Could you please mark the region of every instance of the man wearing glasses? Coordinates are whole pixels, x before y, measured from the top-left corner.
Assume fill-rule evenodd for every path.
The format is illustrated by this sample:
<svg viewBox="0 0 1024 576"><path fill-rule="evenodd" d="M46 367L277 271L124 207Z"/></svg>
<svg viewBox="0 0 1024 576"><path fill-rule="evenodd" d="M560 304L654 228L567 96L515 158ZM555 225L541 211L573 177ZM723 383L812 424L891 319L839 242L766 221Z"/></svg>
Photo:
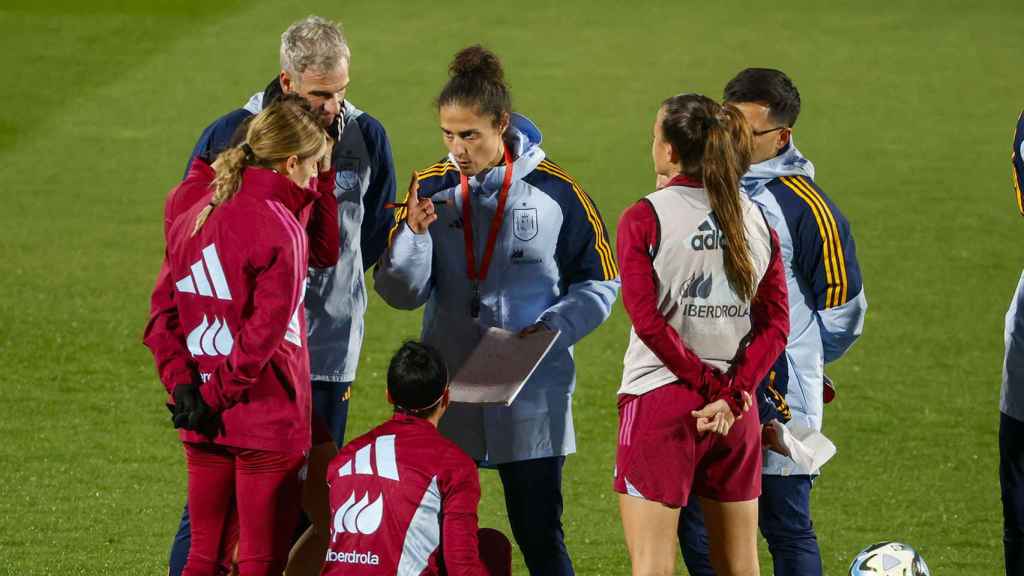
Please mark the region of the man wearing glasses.
<svg viewBox="0 0 1024 576"><path fill-rule="evenodd" d="M841 357L861 333L867 304L849 222L814 181L814 165L800 153L793 141L793 129L802 106L798 89L782 71L750 67L734 77L725 87L724 100L738 107L751 125L753 136L752 166L740 182L745 193L761 207L770 226L778 233L786 266L791 328L787 346L759 390L758 403L765 447L762 492L759 502L759 525L772 553L775 576L821 576L821 557L810 513L810 489L820 471L804 469L789 457L776 425L797 426L821 431L823 406L835 393L824 373L824 365ZM679 538L688 569L692 575L713 575L707 553L707 538L699 505L695 501L680 515Z"/></svg>

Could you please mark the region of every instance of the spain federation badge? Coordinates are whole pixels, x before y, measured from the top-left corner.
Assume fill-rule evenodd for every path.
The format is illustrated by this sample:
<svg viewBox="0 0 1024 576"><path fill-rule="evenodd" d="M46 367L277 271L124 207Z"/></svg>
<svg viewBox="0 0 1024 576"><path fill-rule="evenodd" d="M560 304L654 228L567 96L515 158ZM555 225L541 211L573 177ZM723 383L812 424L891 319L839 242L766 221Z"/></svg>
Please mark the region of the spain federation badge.
<svg viewBox="0 0 1024 576"><path fill-rule="evenodd" d="M538 234L538 217L536 208L517 208L513 210L513 231L516 238L522 241L530 241Z"/></svg>

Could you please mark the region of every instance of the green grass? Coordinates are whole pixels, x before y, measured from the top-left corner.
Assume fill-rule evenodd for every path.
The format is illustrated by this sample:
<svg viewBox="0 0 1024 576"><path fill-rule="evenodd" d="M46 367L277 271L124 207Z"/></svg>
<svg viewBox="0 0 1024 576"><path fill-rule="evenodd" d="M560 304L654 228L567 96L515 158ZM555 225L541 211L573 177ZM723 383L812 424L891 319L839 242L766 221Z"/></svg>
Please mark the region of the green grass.
<svg viewBox="0 0 1024 576"><path fill-rule="evenodd" d="M841 387L824 426L840 449L813 491L813 512L828 574L842 574L856 550L881 539L903 539L920 549L935 574L997 574L1002 568L996 437L1003 314L1023 263L1007 167L1011 129L1022 105L1020 30L1024 9L1019 2L790 2L778 4L574 2L494 3L40 2L14 0L0 6L0 63L7 74L0 117L0 358L4 372L0 379L0 574L161 574L185 490L181 448L169 426L150 357L140 342L151 287L162 251L160 216L165 192L177 181L196 136L211 119L239 105L276 74L276 42L287 23L313 12L345 21L354 54L350 99L382 120L392 138L399 174L427 165L444 154L431 104L455 49L480 40L504 57L517 109L538 122L549 154L585 185L612 228L624 207L652 189L648 131L658 101L682 90L718 96L725 81L740 68L755 65L779 67L793 75L805 99L796 141L818 167L818 181L853 222L870 305L864 338L829 371ZM609 321L578 347L579 384L575 398L579 453L568 460L565 474L567 543L580 574L624 574L629 569L611 481L616 422L614 405L629 322L619 306ZM387 414L382 384L385 360L402 339L417 334L420 314L393 311L373 296L349 431L360 434ZM485 471L481 523L508 529L497 475Z"/></svg>

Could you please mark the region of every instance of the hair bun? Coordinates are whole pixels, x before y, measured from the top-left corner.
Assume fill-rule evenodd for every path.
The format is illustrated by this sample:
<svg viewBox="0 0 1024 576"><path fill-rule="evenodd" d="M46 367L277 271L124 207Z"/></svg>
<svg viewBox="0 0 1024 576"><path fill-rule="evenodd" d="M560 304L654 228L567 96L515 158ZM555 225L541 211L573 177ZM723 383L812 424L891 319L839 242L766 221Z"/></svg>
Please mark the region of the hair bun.
<svg viewBox="0 0 1024 576"><path fill-rule="evenodd" d="M466 76L471 77L476 77L482 80L498 83L503 83L504 75L500 60L494 53L477 44L466 48L457 53L449 67L449 72L452 77Z"/></svg>

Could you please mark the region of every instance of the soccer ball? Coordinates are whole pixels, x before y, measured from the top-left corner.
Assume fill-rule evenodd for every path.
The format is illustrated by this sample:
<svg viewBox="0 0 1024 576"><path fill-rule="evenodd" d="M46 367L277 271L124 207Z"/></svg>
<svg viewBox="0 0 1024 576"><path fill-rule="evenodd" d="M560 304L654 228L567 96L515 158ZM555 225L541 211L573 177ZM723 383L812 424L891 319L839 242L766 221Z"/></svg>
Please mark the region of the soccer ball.
<svg viewBox="0 0 1024 576"><path fill-rule="evenodd" d="M929 570L922 557L911 546L897 542L888 541L875 544L869 546L856 555L849 569L849 576L930 576Z"/></svg>

